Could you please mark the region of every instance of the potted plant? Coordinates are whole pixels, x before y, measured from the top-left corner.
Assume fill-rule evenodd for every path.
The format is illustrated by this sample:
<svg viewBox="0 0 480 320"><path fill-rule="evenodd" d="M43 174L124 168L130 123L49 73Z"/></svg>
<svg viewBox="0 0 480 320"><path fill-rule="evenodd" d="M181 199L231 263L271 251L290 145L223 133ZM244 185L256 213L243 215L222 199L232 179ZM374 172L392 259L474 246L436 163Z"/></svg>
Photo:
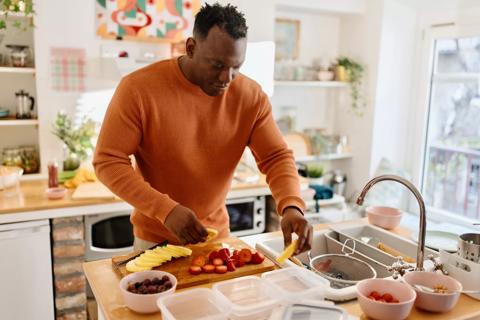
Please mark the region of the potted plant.
<svg viewBox="0 0 480 320"><path fill-rule="evenodd" d="M0 31L7 29L7 20L9 15L13 15L27 18L27 20L17 19L13 21L12 25L16 28L20 30L26 30L29 26L33 26L33 19L30 19L34 12L33 0L0 0Z"/></svg>
<svg viewBox="0 0 480 320"><path fill-rule="evenodd" d="M343 78L338 80L343 81L348 81L350 85L351 91L352 106L352 110L357 116L362 116L366 105L365 99L361 93L361 88L363 77L364 67L359 63L354 60L347 57L338 58L337 66L344 70L344 74L342 75L342 72L337 70L337 74L341 74Z"/></svg>
<svg viewBox="0 0 480 320"><path fill-rule="evenodd" d="M84 119L78 126L74 126L70 118L63 112L58 112L53 128L53 134L60 138L64 144L65 152L63 166L63 170L68 171L77 169L82 161L86 160L89 154L93 149L93 145L91 141L95 134L95 130L96 126L95 122L90 119Z"/></svg>
<svg viewBox="0 0 480 320"><path fill-rule="evenodd" d="M310 185L322 185L323 183L323 178L324 170L323 166L319 165L308 165L306 171L308 180L309 180Z"/></svg>

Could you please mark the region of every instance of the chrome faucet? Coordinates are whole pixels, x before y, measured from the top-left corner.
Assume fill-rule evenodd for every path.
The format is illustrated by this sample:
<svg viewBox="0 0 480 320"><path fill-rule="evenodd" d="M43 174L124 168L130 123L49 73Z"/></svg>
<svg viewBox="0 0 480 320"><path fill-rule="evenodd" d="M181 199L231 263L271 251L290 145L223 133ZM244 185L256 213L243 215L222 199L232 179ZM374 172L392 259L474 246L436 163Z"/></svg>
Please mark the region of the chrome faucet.
<svg viewBox="0 0 480 320"><path fill-rule="evenodd" d="M387 180L395 181L402 184L410 190L414 195L419 205L420 214L419 227L418 245L417 252L416 271L423 271L423 267L425 246L426 217L425 203L422 196L416 187L412 183L405 179L401 177L394 175L382 175L372 179L366 184L358 198L356 202L358 205L362 205L364 201L364 198L372 186L379 182Z"/></svg>

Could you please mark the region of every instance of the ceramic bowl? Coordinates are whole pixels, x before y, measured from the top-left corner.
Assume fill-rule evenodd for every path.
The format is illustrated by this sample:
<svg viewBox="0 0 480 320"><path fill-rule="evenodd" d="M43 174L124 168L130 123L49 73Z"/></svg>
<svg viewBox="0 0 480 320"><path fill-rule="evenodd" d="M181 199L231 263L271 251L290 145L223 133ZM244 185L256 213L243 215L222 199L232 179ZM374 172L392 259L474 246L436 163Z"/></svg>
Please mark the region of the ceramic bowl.
<svg viewBox="0 0 480 320"><path fill-rule="evenodd" d="M167 272L156 270L150 270L146 271L141 271L130 274L122 278L119 285L122 296L127 307L136 312L141 313L151 313L158 312L157 300L161 297L165 297L174 293L177 285L177 280L175 276ZM129 283L140 282L146 279L161 278L166 275L168 276L172 284L171 288L163 292L152 294L139 294L133 293L127 290Z"/></svg>
<svg viewBox="0 0 480 320"><path fill-rule="evenodd" d="M23 169L19 167L11 166L0 166L0 190L11 188L17 186L23 173Z"/></svg>
<svg viewBox="0 0 480 320"><path fill-rule="evenodd" d="M407 318L413 307L416 296L416 292L408 285L399 281L383 279L367 279L359 282L356 287L359 304L363 312L369 317L375 319L401 320ZM390 303L373 300L368 297L374 290L381 295L389 293L400 302Z"/></svg>
<svg viewBox="0 0 480 320"><path fill-rule="evenodd" d="M399 209L387 207L375 206L371 206L366 208L367 215L369 223L385 229L393 229L399 225L402 217L402 213Z"/></svg>
<svg viewBox="0 0 480 320"><path fill-rule="evenodd" d="M410 285L420 285L432 288L438 285L442 285L452 291L456 291L458 292L444 293L432 293L423 291L416 288L412 288L417 292L417 297L415 301L415 306L421 309L433 312L446 312L454 308L459 298L462 288L462 284L453 278L445 275L432 272L413 271L406 273L403 277L403 281Z"/></svg>
<svg viewBox="0 0 480 320"><path fill-rule="evenodd" d="M46 190L46 194L48 198L48 199L55 200L62 199L66 194L66 188L62 187L56 187L54 188L49 188Z"/></svg>

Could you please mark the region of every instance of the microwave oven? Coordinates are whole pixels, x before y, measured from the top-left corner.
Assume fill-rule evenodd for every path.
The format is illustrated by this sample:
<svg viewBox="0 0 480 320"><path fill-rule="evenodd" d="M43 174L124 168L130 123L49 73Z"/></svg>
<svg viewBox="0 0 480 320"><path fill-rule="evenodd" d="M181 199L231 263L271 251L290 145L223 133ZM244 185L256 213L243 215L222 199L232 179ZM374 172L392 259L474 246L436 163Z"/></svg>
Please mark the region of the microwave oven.
<svg viewBox="0 0 480 320"><path fill-rule="evenodd" d="M226 206L230 221L230 233L234 236L243 236L261 233L265 232L266 224L266 196L249 196L251 197L246 197L227 199Z"/></svg>

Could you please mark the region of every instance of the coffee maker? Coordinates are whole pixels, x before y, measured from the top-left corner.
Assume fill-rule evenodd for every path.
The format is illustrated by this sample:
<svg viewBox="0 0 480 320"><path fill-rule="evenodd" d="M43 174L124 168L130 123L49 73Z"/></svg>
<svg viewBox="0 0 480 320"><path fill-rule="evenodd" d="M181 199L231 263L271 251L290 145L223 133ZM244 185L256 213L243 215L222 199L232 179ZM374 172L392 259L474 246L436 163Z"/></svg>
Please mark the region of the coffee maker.
<svg viewBox="0 0 480 320"><path fill-rule="evenodd" d="M28 93L23 90L20 91L15 93L17 103L17 107L16 118L19 119L28 119L32 118L32 112L34 109L35 101L34 97L29 95Z"/></svg>

